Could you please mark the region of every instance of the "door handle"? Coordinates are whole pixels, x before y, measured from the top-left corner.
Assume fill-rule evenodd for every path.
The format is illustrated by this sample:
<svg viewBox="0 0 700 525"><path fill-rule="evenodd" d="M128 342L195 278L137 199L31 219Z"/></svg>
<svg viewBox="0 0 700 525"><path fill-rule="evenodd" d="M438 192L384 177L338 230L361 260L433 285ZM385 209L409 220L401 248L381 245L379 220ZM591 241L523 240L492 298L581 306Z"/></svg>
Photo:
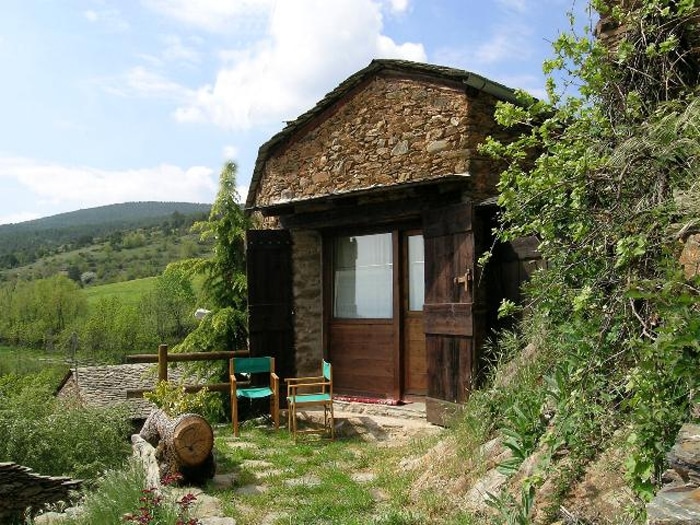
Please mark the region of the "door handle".
<svg viewBox="0 0 700 525"><path fill-rule="evenodd" d="M453 281L455 285L463 284L465 292L469 292L469 284L472 278L472 271L468 268L463 276L455 277Z"/></svg>

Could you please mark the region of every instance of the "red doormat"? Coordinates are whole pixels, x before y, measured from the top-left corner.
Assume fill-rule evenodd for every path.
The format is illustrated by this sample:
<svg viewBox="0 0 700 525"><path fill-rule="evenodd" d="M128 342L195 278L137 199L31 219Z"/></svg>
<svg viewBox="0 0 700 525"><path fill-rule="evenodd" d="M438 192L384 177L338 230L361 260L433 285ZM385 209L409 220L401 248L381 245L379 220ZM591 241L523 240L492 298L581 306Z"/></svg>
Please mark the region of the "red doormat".
<svg viewBox="0 0 700 525"><path fill-rule="evenodd" d="M372 404L378 404L395 406L407 404L407 402L402 400L398 400L389 398L375 398L371 397L351 396L335 395L332 397L336 400L346 402L358 402Z"/></svg>

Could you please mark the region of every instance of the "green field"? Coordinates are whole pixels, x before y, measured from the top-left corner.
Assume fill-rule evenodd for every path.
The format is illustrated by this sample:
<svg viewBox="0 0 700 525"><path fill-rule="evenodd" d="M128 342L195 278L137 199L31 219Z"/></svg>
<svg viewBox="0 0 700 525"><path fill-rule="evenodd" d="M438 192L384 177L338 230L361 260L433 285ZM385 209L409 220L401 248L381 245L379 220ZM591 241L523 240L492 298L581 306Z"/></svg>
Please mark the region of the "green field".
<svg viewBox="0 0 700 525"><path fill-rule="evenodd" d="M143 295L153 290L155 283L156 277L145 278L84 288L84 292L88 299L90 305L96 304L100 299L107 298L116 297L124 304L137 304Z"/></svg>
<svg viewBox="0 0 700 525"><path fill-rule="evenodd" d="M47 369L51 369L55 371L57 375L61 375L69 369L69 365L64 355L59 352L47 352L39 350L26 349L22 348L13 348L0 345L0 376L13 373L23 375L36 373Z"/></svg>

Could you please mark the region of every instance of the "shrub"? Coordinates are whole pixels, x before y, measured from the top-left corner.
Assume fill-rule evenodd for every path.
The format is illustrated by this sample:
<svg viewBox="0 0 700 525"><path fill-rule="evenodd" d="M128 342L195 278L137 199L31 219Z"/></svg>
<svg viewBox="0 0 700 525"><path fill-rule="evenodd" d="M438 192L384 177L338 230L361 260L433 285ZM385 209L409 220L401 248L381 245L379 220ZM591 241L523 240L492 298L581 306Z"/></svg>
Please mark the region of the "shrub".
<svg viewBox="0 0 700 525"><path fill-rule="evenodd" d="M222 412L222 405L220 397L214 393L210 392L205 388L195 393L187 393L183 385L165 381L160 381L153 392L144 393L145 398L152 402L172 418L185 413L196 413L201 415L211 422L219 420Z"/></svg>
<svg viewBox="0 0 700 525"><path fill-rule="evenodd" d="M27 466L44 475L64 475L82 479L93 479L106 469L120 466L126 457L129 449L126 437L130 431L126 410L112 408L108 409L84 408L71 406L62 400L54 398L45 373L34 376L7 375L0 378L0 427L4 429L4 439L0 441L0 461L11 461Z"/></svg>
<svg viewBox="0 0 700 525"><path fill-rule="evenodd" d="M76 517L62 522L66 525L81 525L135 523L147 525L196 525L202 522L189 517L189 511L196 498L190 494L185 495L173 505L166 504L163 496L153 488L145 487L145 474L141 465L135 461L131 461L126 468L118 470L109 470L100 480L96 490L86 495L82 505L83 509L82 513Z"/></svg>

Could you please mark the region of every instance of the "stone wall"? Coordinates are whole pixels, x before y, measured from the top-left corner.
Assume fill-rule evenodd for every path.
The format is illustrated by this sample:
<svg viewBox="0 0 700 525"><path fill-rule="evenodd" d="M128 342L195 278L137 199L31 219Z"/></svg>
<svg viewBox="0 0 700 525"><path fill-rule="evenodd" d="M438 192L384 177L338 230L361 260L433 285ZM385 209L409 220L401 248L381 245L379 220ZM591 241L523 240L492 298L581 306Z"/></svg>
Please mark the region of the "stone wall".
<svg viewBox="0 0 700 525"><path fill-rule="evenodd" d="M82 482L65 477L55 477L39 475L29 468L13 463L0 463L0 523L25 523L19 520L30 506L33 512L40 510L44 505L61 501L69 501L72 492L80 489Z"/></svg>
<svg viewBox="0 0 700 525"><path fill-rule="evenodd" d="M297 376L315 375L319 373L321 360L323 356L322 271L322 239L318 232L306 230L292 230L292 237L293 245L292 252L295 343L295 367Z"/></svg>
<svg viewBox="0 0 700 525"><path fill-rule="evenodd" d="M451 86L412 79L378 76L339 103L316 127L301 130L285 149L272 154L265 165L256 197L256 206L263 206L381 186L437 179L449 175L469 173L474 179L475 198L494 195L497 175L490 167L490 162L477 154L476 147L494 129L493 116L495 98L485 93L459 86Z"/></svg>

